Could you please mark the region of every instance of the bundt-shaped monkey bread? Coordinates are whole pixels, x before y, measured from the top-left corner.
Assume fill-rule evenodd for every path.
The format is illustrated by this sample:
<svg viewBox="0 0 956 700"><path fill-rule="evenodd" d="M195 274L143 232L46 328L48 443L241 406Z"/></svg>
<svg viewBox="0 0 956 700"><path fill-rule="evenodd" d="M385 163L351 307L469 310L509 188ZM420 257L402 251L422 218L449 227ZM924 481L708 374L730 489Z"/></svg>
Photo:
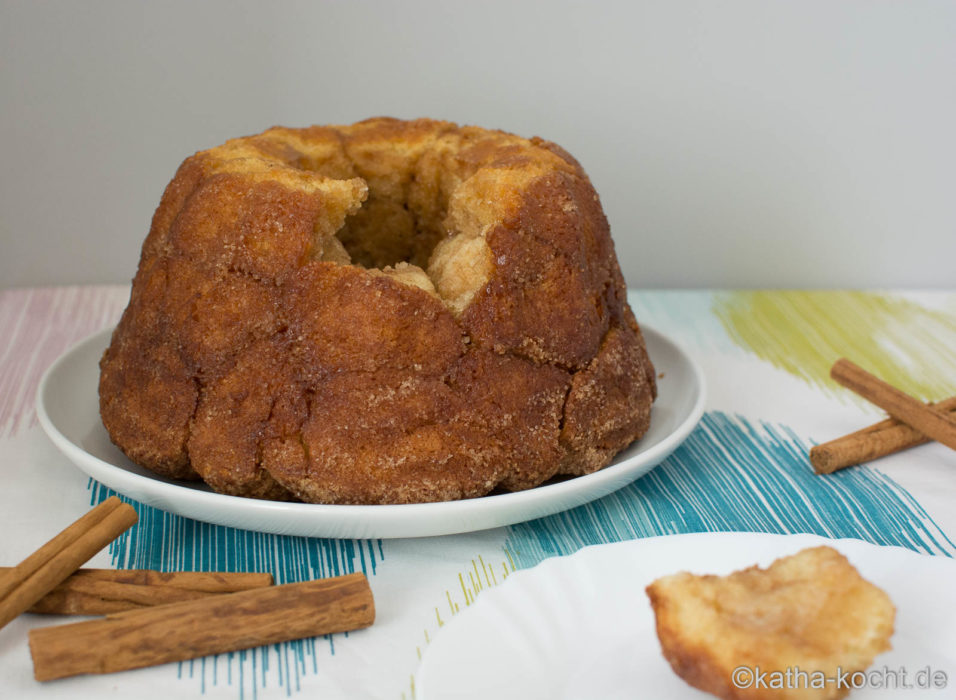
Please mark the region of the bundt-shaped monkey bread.
<svg viewBox="0 0 956 700"><path fill-rule="evenodd" d="M626 301L624 283L598 196L578 162L552 142L432 120L402 121L382 118L339 127L276 128L187 157L164 192L143 248L129 303L101 361L100 402L102 420L112 439L132 460L168 478L201 478L219 493L326 503L380 504L449 500L533 487L557 475L580 475L600 469L648 428L656 378L637 323Z"/></svg>

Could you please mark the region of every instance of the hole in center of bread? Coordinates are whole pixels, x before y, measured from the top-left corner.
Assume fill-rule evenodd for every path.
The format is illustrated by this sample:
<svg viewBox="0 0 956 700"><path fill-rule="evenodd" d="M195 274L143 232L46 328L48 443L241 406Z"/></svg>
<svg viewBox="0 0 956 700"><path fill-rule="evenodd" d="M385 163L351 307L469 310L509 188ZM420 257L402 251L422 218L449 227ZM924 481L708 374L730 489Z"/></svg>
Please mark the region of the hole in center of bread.
<svg viewBox="0 0 956 700"><path fill-rule="evenodd" d="M419 288L437 297L456 314L460 313L490 277L494 266L491 251L484 237L484 226L461 212L475 206L475 197L459 180L450 188L448 174L429 164L427 158L420 158L413 164L376 171L366 167L356 169L368 188L367 197L358 209L347 215L331 241L327 239L321 247L323 260L360 266L375 274L383 274L400 283Z"/></svg>
<svg viewBox="0 0 956 700"><path fill-rule="evenodd" d="M250 151L265 155L271 164L281 164L303 176L323 198L323 210L314 223L313 239L307 260L357 266L374 275L386 275L396 282L418 288L440 299L454 313L459 315L486 284L497 267L486 234L519 199L518 192L539 171L524 161L499 164L497 160L504 145L494 141L467 157L460 155L470 141L454 132L397 138L323 138L321 132L305 137L298 133L278 128L258 138L254 148L247 144L233 144L225 148L231 158L249 158ZM517 139L496 134L496 140Z"/></svg>
<svg viewBox="0 0 956 700"><path fill-rule="evenodd" d="M354 263L367 268L385 268L407 263L426 270L433 249L445 235L440 221L430 217L424 212L415 210L400 196L379 192L370 184L368 198L357 212L349 216L336 235Z"/></svg>

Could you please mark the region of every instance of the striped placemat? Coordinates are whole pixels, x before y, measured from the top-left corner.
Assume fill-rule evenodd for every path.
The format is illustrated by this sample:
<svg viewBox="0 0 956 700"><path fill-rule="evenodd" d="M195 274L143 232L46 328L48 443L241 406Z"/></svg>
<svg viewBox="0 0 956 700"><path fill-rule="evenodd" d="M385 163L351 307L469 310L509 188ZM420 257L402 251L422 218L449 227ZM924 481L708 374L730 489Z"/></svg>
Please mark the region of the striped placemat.
<svg viewBox="0 0 956 700"><path fill-rule="evenodd" d="M334 691L343 678L354 678L354 697L414 698L413 671L422 650L445 623L514 571L587 546L655 535L723 531L816 534L834 538L850 537L942 556L956 555L948 511L936 505L956 492L956 479L944 474L939 451L925 451L820 477L808 467L806 455L812 443L828 438L829 421L849 415L863 425L876 415L829 384L825 375L834 353L860 357L910 391L929 399L956 393L956 359L947 348L956 347L956 294L914 296L855 292L694 292L646 292L631 296L637 317L681 342L704 364L709 386L708 412L687 440L667 460L638 481L598 501L542 519L482 533L425 540L339 540L282 536L211 525L135 503L141 521L111 545L108 555L113 567L167 570L268 571L281 583L363 571L386 600L392 591L405 591L404 609L383 611L388 631L404 650L374 664L356 647L391 648L367 635L340 653L346 634L289 642L121 675L105 682L146 698L168 693L172 681L178 694L239 698L310 696ZM116 322L127 300L127 286L9 289L0 294L0 442L28 454L30 441L45 441L34 417L34 397L41 373L72 343ZM84 507L105 500L113 491L90 479L86 493L76 494ZM80 682L69 687L77 697L98 697L105 685ZM24 660L0 653L0 676L12 668L15 676ZM923 368L929 363L953 382L933 382ZM17 691L40 693L44 687L24 681ZM36 508L6 497L4 508ZM826 341L805 341L811 330Z"/></svg>

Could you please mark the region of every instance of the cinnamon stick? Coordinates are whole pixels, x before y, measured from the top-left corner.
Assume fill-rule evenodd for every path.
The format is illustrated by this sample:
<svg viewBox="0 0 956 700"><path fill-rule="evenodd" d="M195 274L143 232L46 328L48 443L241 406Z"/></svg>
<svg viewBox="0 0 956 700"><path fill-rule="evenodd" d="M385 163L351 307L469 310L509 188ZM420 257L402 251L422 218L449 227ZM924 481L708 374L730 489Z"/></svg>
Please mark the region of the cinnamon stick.
<svg viewBox="0 0 956 700"><path fill-rule="evenodd" d="M372 624L375 614L373 597L366 577L362 573L249 590L212 597L112 614L103 619L30 630L29 641L36 679L42 681L90 673L106 673L144 667L307 637L362 628Z"/></svg>
<svg viewBox="0 0 956 700"><path fill-rule="evenodd" d="M27 612L48 614L103 615L124 610L152 606L273 585L273 576L267 573L221 572L162 572L149 570L80 569L32 606ZM11 569L0 568L0 577Z"/></svg>
<svg viewBox="0 0 956 700"><path fill-rule="evenodd" d="M956 450L956 419L936 408L928 406L872 375L848 360L844 358L837 361L831 369L831 377L839 383L871 402L887 411L890 415L926 436Z"/></svg>
<svg viewBox="0 0 956 700"><path fill-rule="evenodd" d="M831 473L844 468L889 455L931 441L925 435L894 418L889 418L855 432L813 447L810 451L810 461L816 473L821 474ZM937 403L926 404L956 417L956 395Z"/></svg>
<svg viewBox="0 0 956 700"><path fill-rule="evenodd" d="M104 501L73 523L18 565L0 575L0 628L28 609L66 579L94 555L137 521L136 510L115 496Z"/></svg>

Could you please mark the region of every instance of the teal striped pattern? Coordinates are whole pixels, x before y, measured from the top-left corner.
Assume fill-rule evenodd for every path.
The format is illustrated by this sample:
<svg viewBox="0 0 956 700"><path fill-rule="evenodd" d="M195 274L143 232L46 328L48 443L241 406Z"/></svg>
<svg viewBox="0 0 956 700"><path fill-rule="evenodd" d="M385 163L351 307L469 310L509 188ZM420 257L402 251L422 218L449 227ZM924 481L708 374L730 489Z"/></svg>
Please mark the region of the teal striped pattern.
<svg viewBox="0 0 956 700"><path fill-rule="evenodd" d="M118 496L138 510L139 522L110 544L109 553L115 568L145 568L163 571L239 571L272 573L277 584L362 572L372 577L385 556L382 540L338 540L274 535L208 524L173 514ZM302 677L316 674L335 652L335 641L348 633L287 642L182 662L178 666L177 677L195 683L204 694L209 686L231 685L240 700L255 699L262 689L278 687L290 696L300 690ZM90 479L91 506L117 493Z"/></svg>
<svg viewBox="0 0 956 700"><path fill-rule="evenodd" d="M651 536L694 532L739 531L775 533L809 533L835 538L852 537L883 545L898 545L922 552L954 556L956 546L904 488L881 472L866 465L823 476L814 474L807 461L809 446L786 427L764 423L755 425L741 417L709 411L688 439L663 463L630 486L595 502L553 516L513 526L505 546L518 568L530 567L551 556L569 554L585 546Z"/></svg>

